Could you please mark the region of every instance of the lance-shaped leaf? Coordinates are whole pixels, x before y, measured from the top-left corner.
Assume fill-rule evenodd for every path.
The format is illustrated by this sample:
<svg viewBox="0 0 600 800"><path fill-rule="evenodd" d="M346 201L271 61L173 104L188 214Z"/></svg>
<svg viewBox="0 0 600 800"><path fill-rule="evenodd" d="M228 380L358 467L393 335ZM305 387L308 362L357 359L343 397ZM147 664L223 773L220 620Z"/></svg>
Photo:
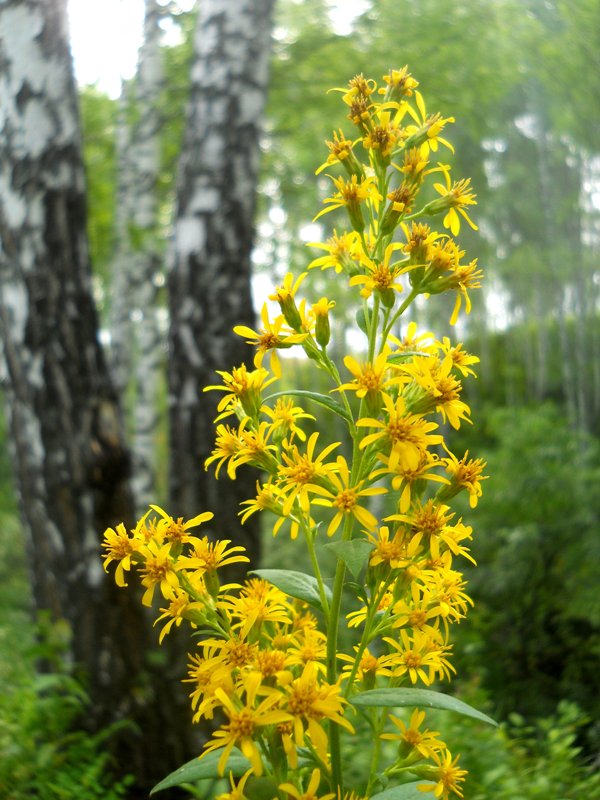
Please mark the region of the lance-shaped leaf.
<svg viewBox="0 0 600 800"><path fill-rule="evenodd" d="M252 572L275 586L290 596L300 599L321 610L322 606L318 583L315 577L301 572L287 570L271 569L252 570ZM325 586L325 593L328 601L330 601L332 596L329 588Z"/></svg>
<svg viewBox="0 0 600 800"><path fill-rule="evenodd" d="M473 718L491 725L497 726L496 722L490 717L455 697L431 690L407 688L383 688L370 690L360 693L350 699L351 703L358 706L371 707L405 707L434 708L452 711Z"/></svg>
<svg viewBox="0 0 600 800"><path fill-rule="evenodd" d="M372 796L370 800L424 800L425 796L423 792L418 789L419 785L424 785L422 781L417 782L413 782L399 786L390 787Z"/></svg>
<svg viewBox="0 0 600 800"><path fill-rule="evenodd" d="M307 390L297 390L293 389L288 391L276 392L262 399L265 403L271 400L286 396L292 395L309 399L322 406L328 409L349 423L353 422L352 417L342 405L329 396Z"/></svg>
<svg viewBox="0 0 600 800"><path fill-rule="evenodd" d="M373 544L363 539L353 539L355 540L331 542L324 545L323 548L332 550L346 565L353 577L357 577L368 558L374 546Z"/></svg>
<svg viewBox="0 0 600 800"><path fill-rule="evenodd" d="M211 752L201 758L196 758L184 764L161 781L151 790L150 796L160 791L187 783L193 783L200 780L219 778L218 763L222 754L218 752ZM250 762L238 750L233 750L226 763L225 776L230 774L235 778L242 777L251 766Z"/></svg>

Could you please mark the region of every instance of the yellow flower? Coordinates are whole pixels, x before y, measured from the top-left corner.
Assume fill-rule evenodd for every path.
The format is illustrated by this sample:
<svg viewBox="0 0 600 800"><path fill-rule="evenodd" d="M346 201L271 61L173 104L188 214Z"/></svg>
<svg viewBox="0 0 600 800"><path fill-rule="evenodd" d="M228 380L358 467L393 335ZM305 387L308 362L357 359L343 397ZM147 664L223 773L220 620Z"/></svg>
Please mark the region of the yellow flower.
<svg viewBox="0 0 600 800"><path fill-rule="evenodd" d="M392 569L405 568L412 560L418 551L418 543L411 542L411 538L405 535L402 530L396 530L390 539L390 530L388 526L381 526L374 532L367 532L368 539L374 544L374 548L370 555L369 566L373 568L383 563Z"/></svg>
<svg viewBox="0 0 600 800"><path fill-rule="evenodd" d="M345 515L351 514L364 527L370 529L377 525L377 519L368 509L358 504L361 498L386 493L387 489L383 487L362 488L364 481L360 481L354 486L350 485L351 474L346 461L341 455L336 458L336 472L330 472L326 481L331 485L331 489L324 486L315 485L311 486L312 493L317 494L321 499L315 500L316 504L329 506L336 509L336 513L330 522L327 531L328 536L333 535L337 530Z"/></svg>
<svg viewBox="0 0 600 800"><path fill-rule="evenodd" d="M363 285L360 294L367 299L373 292L377 292L386 307L392 307L395 301L394 292L399 293L403 292L403 285L397 280L401 275L406 273L411 267L405 266L400 262L390 265L390 262L393 252L401 248L402 244L392 243L385 248L383 262L377 262L365 256L361 260L366 272L352 277L349 282L351 286Z"/></svg>
<svg viewBox="0 0 600 800"><path fill-rule="evenodd" d="M302 511L308 511L310 504L309 493L313 488L313 483L318 479L331 473L336 465L326 464L325 460L332 451L340 446L339 442L328 445L320 454L315 457L315 450L319 434L315 432L310 436L304 453L300 453L297 446L292 444L283 450L281 456L282 464L279 470L279 478L278 485L287 496L283 508L283 514L291 513L294 502L298 498Z"/></svg>
<svg viewBox="0 0 600 800"><path fill-rule="evenodd" d="M182 543L192 541L194 537L189 535L189 530L198 526L204 522L209 521L215 516L212 512L205 512L194 517L184 523L182 516L176 519L171 516L159 506L150 504L150 508L160 516L157 527L160 538L172 543Z"/></svg>
<svg viewBox="0 0 600 800"><path fill-rule="evenodd" d="M139 549L139 553L143 557L144 561L139 570L143 576L141 583L146 589L141 602L146 606L151 606L156 586L160 586L160 591L166 599L173 599L179 586L175 561L170 554L172 544L168 542L162 546L155 541L151 541Z"/></svg>
<svg viewBox="0 0 600 800"><path fill-rule="evenodd" d="M247 563L251 560L244 554L246 549L242 546L227 547L231 542L231 540L210 541L206 536L201 539L197 538L192 541L192 555L180 556L177 565L185 569L199 570L203 573L213 573L218 569L236 563Z"/></svg>
<svg viewBox="0 0 600 800"><path fill-rule="evenodd" d="M420 730L425 718L425 712L416 708L412 713L408 727L401 719L393 715L388 715L390 720L397 728L399 732L382 734L380 738L395 741L402 742L401 757L405 757L413 751L417 752L421 758L430 759L435 755L446 748L445 744L439 738L439 732L427 729Z"/></svg>
<svg viewBox="0 0 600 800"><path fill-rule="evenodd" d="M388 474L392 474L392 488L401 492L399 503L399 510L403 513L407 511L411 504L413 489L418 494L422 492L423 481L429 480L444 484L450 484L447 479L430 471L435 468L444 466L444 462L435 454L426 451L421 454L421 458L416 468L404 467L400 460L393 469L390 465L391 458L380 453L378 457L384 463L385 467L372 473L373 478Z"/></svg>
<svg viewBox="0 0 600 800"><path fill-rule="evenodd" d="M391 69L389 73L382 77L388 86L387 90L383 88L379 89L379 93L384 95L390 99L396 99L396 97L411 97L415 88L420 84L408 71L408 66L406 65L399 69Z"/></svg>
<svg viewBox="0 0 600 800"><path fill-rule="evenodd" d="M197 601L191 601L187 592L181 589L177 589L173 598L170 602L167 608L161 608L160 611L163 612L156 620L154 625L158 624L161 620L167 620L161 631L159 638L159 644L161 644L164 638L169 632L173 626L179 627L184 619L190 619L195 612L200 618L204 609L204 603Z"/></svg>
<svg viewBox="0 0 600 800"><path fill-rule="evenodd" d="M337 235L335 229L333 235L326 243L311 242L307 245L326 251L326 255L318 257L309 263L308 269L319 267L323 270L331 267L338 273L344 271L350 275L357 271L357 262L360 258L362 251L359 232L354 231Z"/></svg>
<svg viewBox="0 0 600 800"><path fill-rule="evenodd" d="M439 427L436 423L426 421L422 416L408 413L404 399L401 395L395 401L388 395L384 393L383 398L386 419L382 421L372 418L362 418L357 421L357 427L378 428L377 432L368 435L362 439L360 445L361 449L377 443L386 449L390 448L389 459L387 463L389 470L395 470L400 463L402 469L416 470L422 458L428 447L441 443L443 439L442 435L430 433Z"/></svg>
<svg viewBox="0 0 600 800"><path fill-rule="evenodd" d="M247 343L258 347L254 359L254 364L257 368L261 367L265 356L269 351L271 355L270 364L273 373L277 378L281 377L281 366L276 349L289 348L304 341L308 334L304 333L298 334L291 330L285 330L285 317L279 316L272 323L269 318L267 303L265 303L261 311L262 329L256 332L246 326L234 326L234 332L238 335L247 337Z"/></svg>
<svg viewBox="0 0 600 800"><path fill-rule="evenodd" d="M288 796L296 800L331 800L336 797L335 792L327 793L319 796L318 791L321 778L319 769L316 768L312 771L310 780L304 792L302 792L290 783L284 783L279 785L280 791L286 792Z"/></svg>
<svg viewBox="0 0 600 800"><path fill-rule="evenodd" d="M291 398L277 398L275 405L272 409L267 405L262 406L261 411L271 418L271 435L274 441L279 443L285 438L291 443L296 435L302 441L306 441L306 435L302 429L297 425L298 420L303 419L316 419L313 415L306 413L302 407L296 406Z"/></svg>
<svg viewBox="0 0 600 800"><path fill-rule="evenodd" d="M244 586L238 597L231 596L223 599L219 604L231 618L237 617L239 621L233 624L232 628L239 629L239 637L246 638L255 625L258 631L264 623L270 622L291 625L291 619L290 615L291 607L287 600L286 595L278 589L262 579L254 578L245 582Z"/></svg>
<svg viewBox="0 0 600 800"><path fill-rule="evenodd" d="M217 371L223 380L223 385L213 385L205 387L203 391L217 390L226 392L225 396L220 400L217 409L220 413L215 422L224 417L242 410L249 418L256 419L261 405L262 392L268 386L274 382L276 378L269 378L268 370L261 368L249 372L243 363L240 367L233 368L231 372Z"/></svg>
<svg viewBox="0 0 600 800"><path fill-rule="evenodd" d="M393 676L397 678L407 675L413 684L420 680L427 686L431 684L436 677L449 677L449 671L455 671L445 656L450 648L439 644L436 638L432 638L431 634L417 630L413 630L412 637L406 630L400 629L400 642L385 636L384 640L395 652L391 653L386 663L392 670Z"/></svg>
<svg viewBox="0 0 600 800"><path fill-rule="evenodd" d="M407 140L406 147L419 147L423 145L432 150L437 152L438 144L442 144L448 148L453 153L454 149L448 141L440 136L440 134L448 123L454 123L454 117L442 118L441 114L427 115L426 107L423 97L420 92L416 91L415 96L418 113L409 105L407 110L417 124L406 128Z"/></svg>
<svg viewBox="0 0 600 800"><path fill-rule="evenodd" d="M411 376L414 381L414 385L408 387L405 393L408 409L413 413L428 413L434 409L442 414L443 422L447 420L453 428L459 429L461 420L470 421L468 417L470 411L469 406L460 399L461 383L450 374L452 366L451 361L446 359L442 363L438 358L428 357L415 357L410 363L399 365L399 368Z"/></svg>
<svg viewBox="0 0 600 800"><path fill-rule="evenodd" d="M363 231L365 224L361 204L367 202L377 207L382 198L377 188L377 183L374 177L370 176L359 179L353 174L349 180L342 178L331 178L337 191L334 195L322 201L329 206L320 211L312 220L315 221L325 214L342 207L346 208L352 225L355 231Z"/></svg>
<svg viewBox="0 0 600 800"><path fill-rule="evenodd" d="M305 272L300 274L295 281L292 273L287 273L284 278L283 283L275 289L273 294L269 295L269 299L278 303L286 322L295 332L302 332L303 321L295 302L295 296L299 287L308 273Z"/></svg>
<svg viewBox="0 0 600 800"><path fill-rule="evenodd" d="M447 210L443 223L445 227L449 228L454 236L458 235L460 228L460 214L474 230L479 230L463 207L476 204L476 196L471 189L470 179L462 179L451 184L449 168L442 169L445 179L445 184L437 183L433 186L442 197L430 204L430 213L436 213L440 211Z"/></svg>
<svg viewBox="0 0 600 800"><path fill-rule="evenodd" d="M468 459L468 449L460 460L448 450L448 458L444 459L445 468L451 479L448 486L441 489L437 496L439 500L449 499L465 488L469 495L471 509L475 508L479 498L482 494L481 481L486 480L488 476L481 476L487 463L481 459Z"/></svg>
<svg viewBox="0 0 600 800"><path fill-rule="evenodd" d="M467 771L458 767L458 763L459 755L453 760L451 753L446 750L444 754L438 753L433 753L433 759L436 764L436 768L429 768L431 777L435 784L422 784L417 787L420 791L427 792L432 792L437 800L448 800L450 791L462 798L463 794L460 784L464 782Z"/></svg>
<svg viewBox="0 0 600 800"><path fill-rule="evenodd" d="M205 461L204 468L208 469L209 465L216 461L218 462L215 471L215 475L218 479L220 470L224 463L229 461L229 465L227 470L228 474L232 480L235 476L235 458L240 452L243 446L238 431L226 425L219 424L216 429L216 437L215 446L211 455Z"/></svg>
<svg viewBox="0 0 600 800"><path fill-rule="evenodd" d="M326 144L330 152L328 158L319 166L315 172L317 175L330 165L341 163L347 168L350 173L360 172L360 164L352 152L353 146L352 140L347 139L341 129L337 132L333 130L333 141L326 140Z"/></svg>
<svg viewBox="0 0 600 800"><path fill-rule="evenodd" d="M245 790L245 786L249 776L253 774L253 769L251 768L244 774L236 785L233 773L229 773L230 791L217 796L217 800L246 800Z"/></svg>
<svg viewBox="0 0 600 800"><path fill-rule="evenodd" d="M260 675L252 673L241 678L245 699L243 706L237 694L232 698L220 688L215 689L215 695L219 700L228 721L213 733L212 739L206 744L200 758L223 747L223 752L218 763L218 773L224 775L229 756L236 745L251 763L254 774L258 776L262 775L263 767L259 743L261 735L261 728L285 722L291 718L289 714L273 708L279 702L280 696L278 692L270 692L255 706L260 685ZM268 691L263 686L263 691Z"/></svg>
<svg viewBox="0 0 600 800"><path fill-rule="evenodd" d="M476 374L470 365L479 363L480 359L476 356L470 354L464 350L461 343L457 343L456 345L452 345L448 337L443 337L442 343L440 349L444 356L451 360L453 368L456 368L464 377Z"/></svg>
<svg viewBox="0 0 600 800"><path fill-rule="evenodd" d="M338 684L329 684L320 678L315 662L308 662L301 675L284 687L286 695L283 707L292 716L294 742L299 748L304 745L305 731L322 762L328 763L328 736L323 727L323 721L332 721L354 733L353 727L343 716L345 700L340 696L340 688Z"/></svg>
<svg viewBox="0 0 600 800"><path fill-rule="evenodd" d="M118 586L122 587L127 586L124 572L130 570L132 557L139 549L144 542L137 536L130 536L123 523L118 523L115 529L111 528L107 528L104 534L104 541L102 545L107 550L103 563L103 567L106 572L109 564L113 561L118 561L115 573L115 581Z"/></svg>
<svg viewBox="0 0 600 800"><path fill-rule="evenodd" d="M354 378L353 382L342 384L336 391L354 391L359 399L366 398L369 410L378 410L381 400L382 393L388 388L404 382L404 378L397 374L398 366L387 361L391 350L386 347L383 352L378 355L373 362L368 361L361 364L351 356L346 356L343 363Z"/></svg>

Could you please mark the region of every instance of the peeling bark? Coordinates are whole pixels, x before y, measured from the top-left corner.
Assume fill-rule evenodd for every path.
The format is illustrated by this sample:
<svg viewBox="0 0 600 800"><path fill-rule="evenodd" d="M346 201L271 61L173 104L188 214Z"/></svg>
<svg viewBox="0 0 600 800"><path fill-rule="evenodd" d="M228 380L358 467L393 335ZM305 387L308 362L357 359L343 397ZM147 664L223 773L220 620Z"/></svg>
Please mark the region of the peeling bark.
<svg viewBox="0 0 600 800"><path fill-rule="evenodd" d="M215 512L215 534L246 545L253 560L258 557L258 530L256 526L239 527L239 502L255 495L254 476L241 472L234 484L204 472L203 463L212 450L218 393L203 394L203 388L216 382L215 370L229 370L250 357L247 345L231 331L235 324L253 325L250 285L250 257L254 233L255 194L258 173L260 124L266 97L273 0L206 0L201 3L197 26L187 129L180 165L172 268L169 277L171 326L169 370L170 468L171 513L191 515L205 509Z"/></svg>

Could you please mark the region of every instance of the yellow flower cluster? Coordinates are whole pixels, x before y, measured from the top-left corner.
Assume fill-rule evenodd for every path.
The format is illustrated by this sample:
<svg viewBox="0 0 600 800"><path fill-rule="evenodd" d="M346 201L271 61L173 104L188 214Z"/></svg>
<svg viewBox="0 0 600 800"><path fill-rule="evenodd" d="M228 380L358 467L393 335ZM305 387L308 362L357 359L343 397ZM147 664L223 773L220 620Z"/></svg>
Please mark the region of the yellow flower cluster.
<svg viewBox="0 0 600 800"><path fill-rule="evenodd" d="M221 719L201 757L218 755L217 772L230 775L229 800L245 800L256 777L270 781L269 798L364 798L411 781L437 798L461 797L465 773L438 734L425 726L425 713L410 693L452 677L450 628L464 618L471 603L456 559L470 559L471 530L449 505L463 491L474 508L481 494L483 461L453 454L444 439L444 424L457 430L471 413L461 396L463 379L471 376L478 359L444 336L441 340L401 319L416 297L455 291L454 324L462 304L470 311L469 290L478 287L481 275L476 262L463 263L464 252L448 233L432 230L428 220L438 215L452 235L459 233L461 218L475 228L465 208L476 203L468 181L451 182L449 165L429 160L439 147L453 148L440 134L453 119L428 114L416 81L405 67L386 74L382 88L359 74L341 91L358 138L334 130L327 159L317 171L341 168L344 174L331 177L334 191L317 217L343 210L350 228L311 245L323 251L297 279L290 272L268 299L280 307L275 316L265 302L259 330L237 326L234 331L255 347L254 369L244 365L218 373L222 382L206 389L220 391L214 450L204 465L233 479L244 464L262 471L254 496L241 503L241 521L266 510L275 516L273 534L287 528L292 539L303 537L314 574L269 569L242 584L221 584L218 569L248 559L228 540L212 542L189 531L212 517L206 513L184 523L154 505L130 533L121 524L105 533L105 567L116 561L116 583L125 585L126 572L135 567L145 588L143 603L150 605L157 587L166 603L157 621L165 623L159 638L184 619L203 634L190 658L189 681L194 719ZM299 290L312 268L331 269L345 277L364 338L364 350L336 364L328 351L333 303L323 296L310 303ZM277 352L297 348L330 380L329 392L273 390L286 365ZM360 786L345 787L342 736L351 735L362 717L372 729L372 770ZM337 415L347 427L347 442L329 442L294 396L308 396L328 415ZM347 573L352 573L355 599L344 615L356 641L346 653L337 645ZM338 557L335 575L323 575L316 546L321 523ZM419 207L419 195L433 174L444 178L431 186L440 196ZM248 762L244 775L227 769L231 758L239 749ZM415 708L408 722L390 711L405 704ZM397 744L391 756L385 741Z"/></svg>

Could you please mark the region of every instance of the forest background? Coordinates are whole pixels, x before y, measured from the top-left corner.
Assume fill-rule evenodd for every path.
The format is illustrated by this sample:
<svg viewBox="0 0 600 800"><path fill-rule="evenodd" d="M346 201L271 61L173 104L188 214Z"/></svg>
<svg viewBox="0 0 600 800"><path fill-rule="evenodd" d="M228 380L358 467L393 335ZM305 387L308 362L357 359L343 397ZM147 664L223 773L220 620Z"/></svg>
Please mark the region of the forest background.
<svg viewBox="0 0 600 800"><path fill-rule="evenodd" d="M311 222L328 185L313 173L324 157L323 139L344 122L336 97L325 92L361 71L377 78L391 67L407 64L426 94L429 110L456 117L450 137L456 148L455 175L471 176L478 195L478 236L466 229L460 240L485 269L486 283L460 336L481 359L478 381L469 383L467 397L477 426L461 429L454 450L469 449L489 462L484 496L475 512L463 511L478 533L472 549L479 566L468 575L475 607L459 631L455 648L459 679L450 689L504 722L498 734L462 723L453 727L453 749L463 754L471 800L600 799L600 602L597 585L600 573L600 8L599 0L373 0L346 35L334 32L325 0L279 0L274 11L268 102L265 115L252 268L257 295L292 269L299 273L316 254L306 243L323 238L323 228ZM143 343L120 364L129 437L135 437L140 409L150 416L152 463L137 496L165 505L169 494L165 364L168 320L165 268L193 50L194 15L166 6L163 13L181 32L181 44L161 46L162 77L156 98L161 120L155 227L151 236L155 259L148 288L118 283L124 267L148 247L148 235L127 216L127 130L134 130L139 112L139 75L125 86L122 100L114 100L92 87L80 87L89 208L88 229L102 339L113 348L153 321L153 358L141 365ZM0 794L6 798L133 797L133 784L104 746L113 728L85 736L80 720L88 702L85 679L68 664L69 629L43 616L32 626L28 570L8 456L0 464ZM262 542L271 564L287 566L294 557L286 541ZM438 304L435 318L419 317L418 325L442 333L450 312ZM323 292L343 309L344 297L323 273ZM341 353L351 340L352 317L336 334ZM156 376L147 409L139 390ZM54 669L36 676L34 665L41 660ZM306 365L295 364L300 380Z"/></svg>

